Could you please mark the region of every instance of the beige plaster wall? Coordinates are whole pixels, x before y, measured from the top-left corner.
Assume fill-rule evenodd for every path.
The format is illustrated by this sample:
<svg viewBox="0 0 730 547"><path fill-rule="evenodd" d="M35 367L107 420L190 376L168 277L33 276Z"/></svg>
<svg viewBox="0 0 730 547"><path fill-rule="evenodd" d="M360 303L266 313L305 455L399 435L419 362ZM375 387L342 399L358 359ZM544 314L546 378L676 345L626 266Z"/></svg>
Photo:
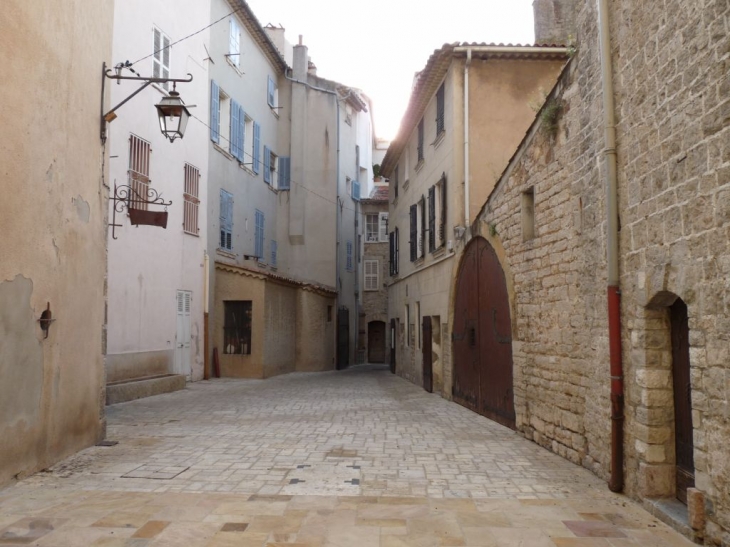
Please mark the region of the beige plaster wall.
<svg viewBox="0 0 730 547"><path fill-rule="evenodd" d="M296 370L309 372L331 370L335 369L336 300L334 295L322 294L312 291L300 289L297 292L297 306L296 315L297 319L296 346Z"/></svg>
<svg viewBox="0 0 730 547"><path fill-rule="evenodd" d="M535 117L536 110L555 83L564 64L562 60L553 61L539 60L491 60L473 59L470 67L469 80L470 204L470 222L475 218Z"/></svg>
<svg viewBox="0 0 730 547"><path fill-rule="evenodd" d="M264 378L294 371L296 355L296 338L297 324L296 320L298 288L266 280L265 288L263 338L264 342Z"/></svg>
<svg viewBox="0 0 730 547"><path fill-rule="evenodd" d="M264 328L266 314L265 309L265 280L260 276L251 276L222 270L216 267L216 274L214 300L216 304L212 309L210 317L210 325L213 348L217 348L220 362L221 377L264 378L265 333ZM252 346L250 355L227 355L223 353L224 347L224 333L225 307L223 303L228 300L252 300Z"/></svg>
<svg viewBox="0 0 730 547"><path fill-rule="evenodd" d="M0 145L4 197L0 202L0 386L0 438L14 442L0 442L0 485L43 468L99 440L104 435L103 348L106 259L106 211L108 191L103 182L107 155L100 140L101 66L110 55L113 5L109 0L71 0L50 5L15 0L4 3L0 23L0 61L3 67L3 84L0 88L0 125L5 133ZM48 338L44 339L37 321L48 302L54 318Z"/></svg>

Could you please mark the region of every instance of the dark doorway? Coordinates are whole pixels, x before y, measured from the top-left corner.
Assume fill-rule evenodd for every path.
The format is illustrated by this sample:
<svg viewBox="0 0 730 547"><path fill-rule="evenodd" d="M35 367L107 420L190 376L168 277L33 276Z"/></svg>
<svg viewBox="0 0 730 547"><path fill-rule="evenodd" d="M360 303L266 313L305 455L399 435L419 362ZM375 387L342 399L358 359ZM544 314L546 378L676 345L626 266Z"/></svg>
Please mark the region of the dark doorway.
<svg viewBox="0 0 730 547"><path fill-rule="evenodd" d="M373 363L385 363L386 345L386 326L384 321L370 321L368 324L368 362Z"/></svg>
<svg viewBox="0 0 730 547"><path fill-rule="evenodd" d="M337 369L346 369L349 365L349 311L347 307L343 307L338 310L337 319Z"/></svg>
<svg viewBox="0 0 730 547"><path fill-rule="evenodd" d="M674 395L676 472L676 498L687 504L687 489L694 486L693 435L690 371L689 338L688 313L686 304L679 297L670 308L671 326L673 387Z"/></svg>
<svg viewBox="0 0 730 547"><path fill-rule="evenodd" d="M396 342L397 324L396 319L391 319L390 324L390 330L391 328L390 337L390 367L391 373L396 374L396 347L395 340Z"/></svg>
<svg viewBox="0 0 730 547"><path fill-rule="evenodd" d="M454 372L453 395L456 402L508 427L515 428L511 326L508 294L505 276L494 249L484 238L476 237L468 246L464 253L457 281L454 316L453 339Z"/></svg>
<svg viewBox="0 0 730 547"><path fill-rule="evenodd" d="M424 316L422 322L422 339L423 373L423 386L426 391L430 393L433 392L433 364L432 341L432 331L431 316Z"/></svg>

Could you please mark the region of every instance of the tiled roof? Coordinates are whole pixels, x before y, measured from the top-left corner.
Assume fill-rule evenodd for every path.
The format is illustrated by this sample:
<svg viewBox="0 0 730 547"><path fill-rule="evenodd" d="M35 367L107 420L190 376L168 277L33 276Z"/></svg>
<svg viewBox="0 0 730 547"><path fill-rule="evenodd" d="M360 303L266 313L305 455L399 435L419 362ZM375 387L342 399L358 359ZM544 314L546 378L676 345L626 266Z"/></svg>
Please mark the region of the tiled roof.
<svg viewBox="0 0 730 547"><path fill-rule="evenodd" d="M274 44L253 12L248 4L245 0L228 0L229 5L236 11L244 26L262 50L271 63L283 72L288 68L286 63L281 53Z"/></svg>
<svg viewBox="0 0 730 547"><path fill-rule="evenodd" d="M367 201L388 201L389 197L389 185L376 185L371 192L369 198L368 196Z"/></svg>
<svg viewBox="0 0 730 547"><path fill-rule="evenodd" d="M542 44L536 45L523 45L456 42L451 44L445 44L430 56L424 68L417 75L408 106L404 115L397 135L388 148L381 167L381 172L386 177L390 176L400 156L408 138L421 118L430 100L443 80L454 57L465 57L468 48L481 49L472 53L473 58L526 59L554 60L568 58L567 46Z"/></svg>

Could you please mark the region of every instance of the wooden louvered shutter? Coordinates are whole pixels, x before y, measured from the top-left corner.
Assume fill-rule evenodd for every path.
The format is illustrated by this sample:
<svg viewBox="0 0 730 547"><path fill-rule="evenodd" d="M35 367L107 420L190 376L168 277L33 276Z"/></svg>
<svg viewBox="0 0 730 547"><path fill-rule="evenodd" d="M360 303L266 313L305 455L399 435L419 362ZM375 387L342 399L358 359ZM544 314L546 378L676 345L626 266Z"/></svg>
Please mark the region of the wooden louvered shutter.
<svg viewBox="0 0 730 547"><path fill-rule="evenodd" d="M435 250L436 237L436 209L435 205L436 191L436 185L429 187L428 194L428 229L429 251L432 252Z"/></svg>
<svg viewBox="0 0 730 547"><path fill-rule="evenodd" d="M279 160L278 188L280 190L290 190L290 168L291 162L289 157L280 157Z"/></svg>
<svg viewBox="0 0 730 547"><path fill-rule="evenodd" d="M445 244L446 234L447 205L447 181L445 173L443 173L441 181L441 199L439 231L441 244Z"/></svg>
<svg viewBox="0 0 730 547"><path fill-rule="evenodd" d="M268 147L264 145L264 172L263 176L264 180L267 184L271 184L271 160L270 151Z"/></svg>
<svg viewBox="0 0 730 547"><path fill-rule="evenodd" d="M239 136L239 105L235 100L231 99L230 102L230 132L229 151L234 158L239 158L239 144L238 140Z"/></svg>
<svg viewBox="0 0 730 547"><path fill-rule="evenodd" d="M413 263L417 258L418 239L417 216L417 204L413 204L410 208L410 259Z"/></svg>
<svg viewBox="0 0 730 547"><path fill-rule="evenodd" d="M260 156L260 125L254 121L254 127L253 158L253 170L255 174L259 174Z"/></svg>
<svg viewBox="0 0 730 547"><path fill-rule="evenodd" d="M210 118L210 137L213 142L219 143L220 139L219 130L219 87L214 80L211 80Z"/></svg>

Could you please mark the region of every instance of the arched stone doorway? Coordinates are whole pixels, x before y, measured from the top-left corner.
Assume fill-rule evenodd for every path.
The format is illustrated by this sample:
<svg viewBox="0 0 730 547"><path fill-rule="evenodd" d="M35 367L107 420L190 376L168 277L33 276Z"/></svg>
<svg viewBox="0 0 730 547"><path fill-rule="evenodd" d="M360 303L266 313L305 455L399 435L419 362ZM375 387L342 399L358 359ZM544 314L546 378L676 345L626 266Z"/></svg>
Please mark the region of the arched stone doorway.
<svg viewBox="0 0 730 547"><path fill-rule="evenodd" d="M368 339L368 362L373 363L384 363L386 354L386 325L384 321L370 321L368 324L368 329L367 333Z"/></svg>
<svg viewBox="0 0 730 547"><path fill-rule="evenodd" d="M494 249L484 238L476 237L467 246L462 259L456 285L453 334L453 366L454 370L453 391L454 401L508 427L515 428L511 321L508 292L504 272Z"/></svg>
<svg viewBox="0 0 730 547"><path fill-rule="evenodd" d="M645 425L638 430L637 438L643 448L639 454L642 471L640 476L642 495L648 497L674 497L687 504L687 489L694 486L694 456L691 378L688 305L679 297L670 291L660 291L648 303L643 317L636 323L632 337L643 342L640 360L637 364L636 376L642 391L637 413Z"/></svg>

